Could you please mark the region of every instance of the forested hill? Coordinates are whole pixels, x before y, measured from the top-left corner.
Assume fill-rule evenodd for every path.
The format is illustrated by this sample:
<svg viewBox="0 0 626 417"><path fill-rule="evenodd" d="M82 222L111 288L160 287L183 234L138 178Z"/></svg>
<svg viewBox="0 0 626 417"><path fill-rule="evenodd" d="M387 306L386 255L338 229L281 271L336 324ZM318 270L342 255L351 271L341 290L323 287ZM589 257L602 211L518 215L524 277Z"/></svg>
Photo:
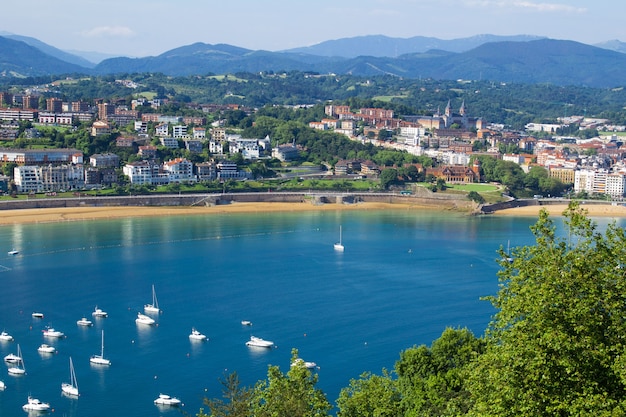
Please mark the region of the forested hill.
<svg viewBox="0 0 626 417"><path fill-rule="evenodd" d="M626 54L571 41L550 39L516 40L483 43L471 49L458 52L438 49L389 57L381 56L333 57L300 52L275 52L250 50L230 45L197 43L173 49L157 56L141 58L111 58L103 61L94 68L79 66L50 55L46 51L19 40L0 37L0 73L13 77L77 74L104 75L138 73L160 73L170 76L177 76L237 73L243 72L258 73L278 73L296 71L324 74L347 74L370 77L380 75L388 75L400 78L447 80L487 80L496 82L565 85L611 88L623 85L626 78Z"/></svg>

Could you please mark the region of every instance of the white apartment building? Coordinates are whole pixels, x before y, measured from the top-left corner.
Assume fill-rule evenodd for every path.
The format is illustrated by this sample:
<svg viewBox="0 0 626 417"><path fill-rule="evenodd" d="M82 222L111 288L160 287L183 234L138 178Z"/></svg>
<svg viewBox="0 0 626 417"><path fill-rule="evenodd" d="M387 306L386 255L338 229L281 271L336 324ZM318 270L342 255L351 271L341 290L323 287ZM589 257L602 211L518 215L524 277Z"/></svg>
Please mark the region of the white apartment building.
<svg viewBox="0 0 626 417"><path fill-rule="evenodd" d="M147 161L136 161L138 162L127 163L123 168L123 173L128 177L131 184L139 184L137 185L147 184L151 185L153 183L152 180L154 170L155 170L153 165Z"/></svg>
<svg viewBox="0 0 626 417"><path fill-rule="evenodd" d="M576 193L585 191L590 194L603 194L607 193L607 187L606 187L608 172L605 170L582 169L575 172L574 185L574 190Z"/></svg>
<svg viewBox="0 0 626 417"><path fill-rule="evenodd" d="M45 166L35 166L29 165L19 166L14 168L14 180L18 192L54 192L84 187L84 169L82 165L59 165L55 166L50 164Z"/></svg>
<svg viewBox="0 0 626 417"><path fill-rule="evenodd" d="M239 137L235 140L229 142L229 153L241 153L244 159L257 159L260 155L260 151L257 139L244 139Z"/></svg>
<svg viewBox="0 0 626 417"><path fill-rule="evenodd" d="M163 170L168 174L169 182L197 182L197 177L193 173L193 163L183 158L178 158L168 161L163 164Z"/></svg>
<svg viewBox="0 0 626 417"><path fill-rule="evenodd" d="M619 198L624 197L626 189L626 175L619 173L613 173L607 175L606 180L606 194L607 194L614 198Z"/></svg>
<svg viewBox="0 0 626 417"><path fill-rule="evenodd" d="M172 128L172 136L175 138L186 138L187 136L188 130L186 125L174 125Z"/></svg>

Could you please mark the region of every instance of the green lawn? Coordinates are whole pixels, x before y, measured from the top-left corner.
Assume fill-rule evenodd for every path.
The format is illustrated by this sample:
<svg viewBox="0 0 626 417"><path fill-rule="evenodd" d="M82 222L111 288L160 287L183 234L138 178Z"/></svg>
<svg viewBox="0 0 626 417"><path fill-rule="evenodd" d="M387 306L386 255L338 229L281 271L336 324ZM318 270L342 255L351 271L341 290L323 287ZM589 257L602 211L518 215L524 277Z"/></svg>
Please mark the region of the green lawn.
<svg viewBox="0 0 626 417"><path fill-rule="evenodd" d="M446 187L456 190L469 192L474 191L481 193L482 192L491 192L496 191L500 188L498 186L491 184L487 184L470 183L466 184L446 184Z"/></svg>

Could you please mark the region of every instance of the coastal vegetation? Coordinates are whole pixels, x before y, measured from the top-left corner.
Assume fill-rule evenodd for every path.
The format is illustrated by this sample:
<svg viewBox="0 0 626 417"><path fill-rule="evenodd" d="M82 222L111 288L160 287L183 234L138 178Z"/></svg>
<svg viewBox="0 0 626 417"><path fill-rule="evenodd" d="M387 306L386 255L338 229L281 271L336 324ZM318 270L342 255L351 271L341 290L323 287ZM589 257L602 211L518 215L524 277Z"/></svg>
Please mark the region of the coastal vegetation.
<svg viewBox="0 0 626 417"><path fill-rule="evenodd" d="M390 416L622 416L626 407L626 382L624 367L626 317L624 274L626 259L626 233L614 223L600 229L579 205L571 204L564 214L563 231L557 233L557 226L546 211L542 211L536 224L531 228L536 240L534 245L500 251L499 292L484 297L497 310L484 335L477 337L465 328L448 328L429 346L414 346L402 351L392 370L382 369L379 374L368 370L341 390L335 404L337 417ZM208 414L201 410L199 416L264 416L268 415L325 416L331 411L324 394L315 387L319 376L302 366L292 366L286 374L274 366L269 366L267 380L259 381L254 388L240 387L235 373L224 380L224 399L206 399ZM298 357L295 349L292 353L292 363Z"/></svg>

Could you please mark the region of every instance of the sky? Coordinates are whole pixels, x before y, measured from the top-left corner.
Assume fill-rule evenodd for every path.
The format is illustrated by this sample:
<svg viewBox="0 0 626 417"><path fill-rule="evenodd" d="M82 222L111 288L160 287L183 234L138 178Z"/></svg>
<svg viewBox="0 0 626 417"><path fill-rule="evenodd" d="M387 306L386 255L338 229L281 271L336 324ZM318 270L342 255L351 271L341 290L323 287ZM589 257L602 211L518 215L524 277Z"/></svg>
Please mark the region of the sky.
<svg viewBox="0 0 626 417"><path fill-rule="evenodd" d="M626 26L623 22L626 11L626 3L622 0L556 0L552 1L530 0L323 0L312 1L292 0L230 0L222 1L200 0L32 0L28 1L8 1L3 4L0 31L32 37L64 51L81 51L133 57L155 56L174 48L200 42L210 44L224 43L254 50L277 51L316 44L324 41L366 35L382 35L401 38L425 36L447 40L483 34L504 35L534 35L557 39L565 39L591 44L617 39L626 42Z"/></svg>

